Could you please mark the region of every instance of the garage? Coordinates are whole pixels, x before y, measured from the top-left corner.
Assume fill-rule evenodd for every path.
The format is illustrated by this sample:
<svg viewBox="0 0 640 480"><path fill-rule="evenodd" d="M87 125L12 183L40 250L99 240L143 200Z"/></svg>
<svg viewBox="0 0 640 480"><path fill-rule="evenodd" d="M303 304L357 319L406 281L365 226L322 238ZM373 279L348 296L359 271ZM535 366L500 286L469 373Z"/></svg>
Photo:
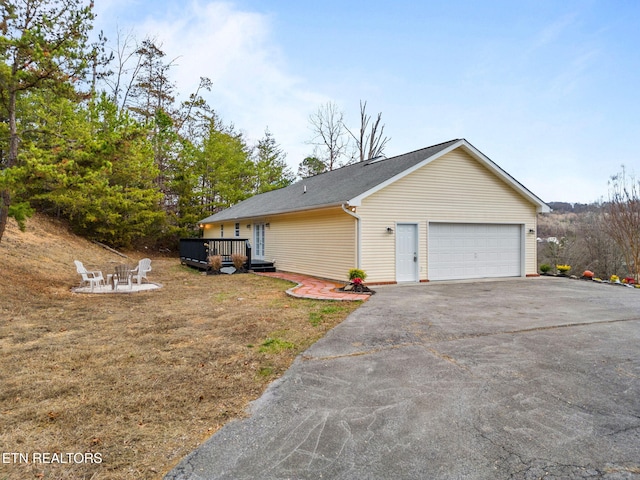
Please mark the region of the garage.
<svg viewBox="0 0 640 480"><path fill-rule="evenodd" d="M487 224L430 222L428 226L428 280L442 280L521 276L523 260L522 251L522 224Z"/></svg>

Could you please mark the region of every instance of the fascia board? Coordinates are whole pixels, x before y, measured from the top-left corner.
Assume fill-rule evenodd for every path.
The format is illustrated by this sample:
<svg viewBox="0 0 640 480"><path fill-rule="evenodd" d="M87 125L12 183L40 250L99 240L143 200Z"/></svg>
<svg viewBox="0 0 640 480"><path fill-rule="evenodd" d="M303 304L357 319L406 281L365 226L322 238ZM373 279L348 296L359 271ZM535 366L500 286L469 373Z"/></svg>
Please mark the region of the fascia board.
<svg viewBox="0 0 640 480"><path fill-rule="evenodd" d="M228 222L242 221L267 217L268 216L277 215L316 210L322 210L327 208L343 206L348 201L339 202L321 205L316 205L300 208L265 212L257 215L223 218L210 221L202 221L197 223L204 224L210 224Z"/></svg>

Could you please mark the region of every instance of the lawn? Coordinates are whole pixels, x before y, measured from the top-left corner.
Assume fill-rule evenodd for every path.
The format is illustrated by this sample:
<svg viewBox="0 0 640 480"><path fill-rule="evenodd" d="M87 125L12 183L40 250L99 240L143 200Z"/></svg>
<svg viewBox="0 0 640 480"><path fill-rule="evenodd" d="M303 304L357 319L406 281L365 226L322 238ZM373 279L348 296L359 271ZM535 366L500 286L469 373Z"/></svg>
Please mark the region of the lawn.
<svg viewBox="0 0 640 480"><path fill-rule="evenodd" d="M225 276L205 276L180 264L177 258L132 253L126 259L68 233L63 226L38 217L24 234L11 224L0 245L0 386L0 479L159 479L180 460L229 420L243 416L249 403L261 395L266 386L285 371L296 356L357 308L358 302L327 302L290 298L284 293L290 282L248 274ZM116 263L135 263L144 255L153 259L149 279L164 286L158 290L133 294L103 295L73 294L70 289L79 282L72 260L81 259L87 267L110 271Z"/></svg>

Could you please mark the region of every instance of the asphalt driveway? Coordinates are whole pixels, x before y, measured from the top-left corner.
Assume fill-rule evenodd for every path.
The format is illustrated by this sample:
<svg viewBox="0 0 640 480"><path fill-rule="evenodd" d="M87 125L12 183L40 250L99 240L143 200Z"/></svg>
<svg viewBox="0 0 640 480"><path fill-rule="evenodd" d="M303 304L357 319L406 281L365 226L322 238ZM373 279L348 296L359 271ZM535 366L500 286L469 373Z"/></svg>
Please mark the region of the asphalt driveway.
<svg viewBox="0 0 640 480"><path fill-rule="evenodd" d="M640 290L565 279L539 278L500 281L384 287L344 322L302 355L284 376L255 403L251 417L227 425L184 460L165 478L170 479L443 479L640 479Z"/></svg>

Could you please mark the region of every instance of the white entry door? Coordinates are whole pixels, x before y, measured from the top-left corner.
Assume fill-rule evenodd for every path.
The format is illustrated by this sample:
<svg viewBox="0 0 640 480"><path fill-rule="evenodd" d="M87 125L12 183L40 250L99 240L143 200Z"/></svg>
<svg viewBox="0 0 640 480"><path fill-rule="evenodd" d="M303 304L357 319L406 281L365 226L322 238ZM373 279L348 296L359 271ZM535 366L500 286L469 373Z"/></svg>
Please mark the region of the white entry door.
<svg viewBox="0 0 640 480"><path fill-rule="evenodd" d="M252 254L252 257L259 260L264 260L265 256L265 223L255 223L254 226L254 242Z"/></svg>
<svg viewBox="0 0 640 480"><path fill-rule="evenodd" d="M396 224L396 282L416 282L419 280L418 275L418 224Z"/></svg>

